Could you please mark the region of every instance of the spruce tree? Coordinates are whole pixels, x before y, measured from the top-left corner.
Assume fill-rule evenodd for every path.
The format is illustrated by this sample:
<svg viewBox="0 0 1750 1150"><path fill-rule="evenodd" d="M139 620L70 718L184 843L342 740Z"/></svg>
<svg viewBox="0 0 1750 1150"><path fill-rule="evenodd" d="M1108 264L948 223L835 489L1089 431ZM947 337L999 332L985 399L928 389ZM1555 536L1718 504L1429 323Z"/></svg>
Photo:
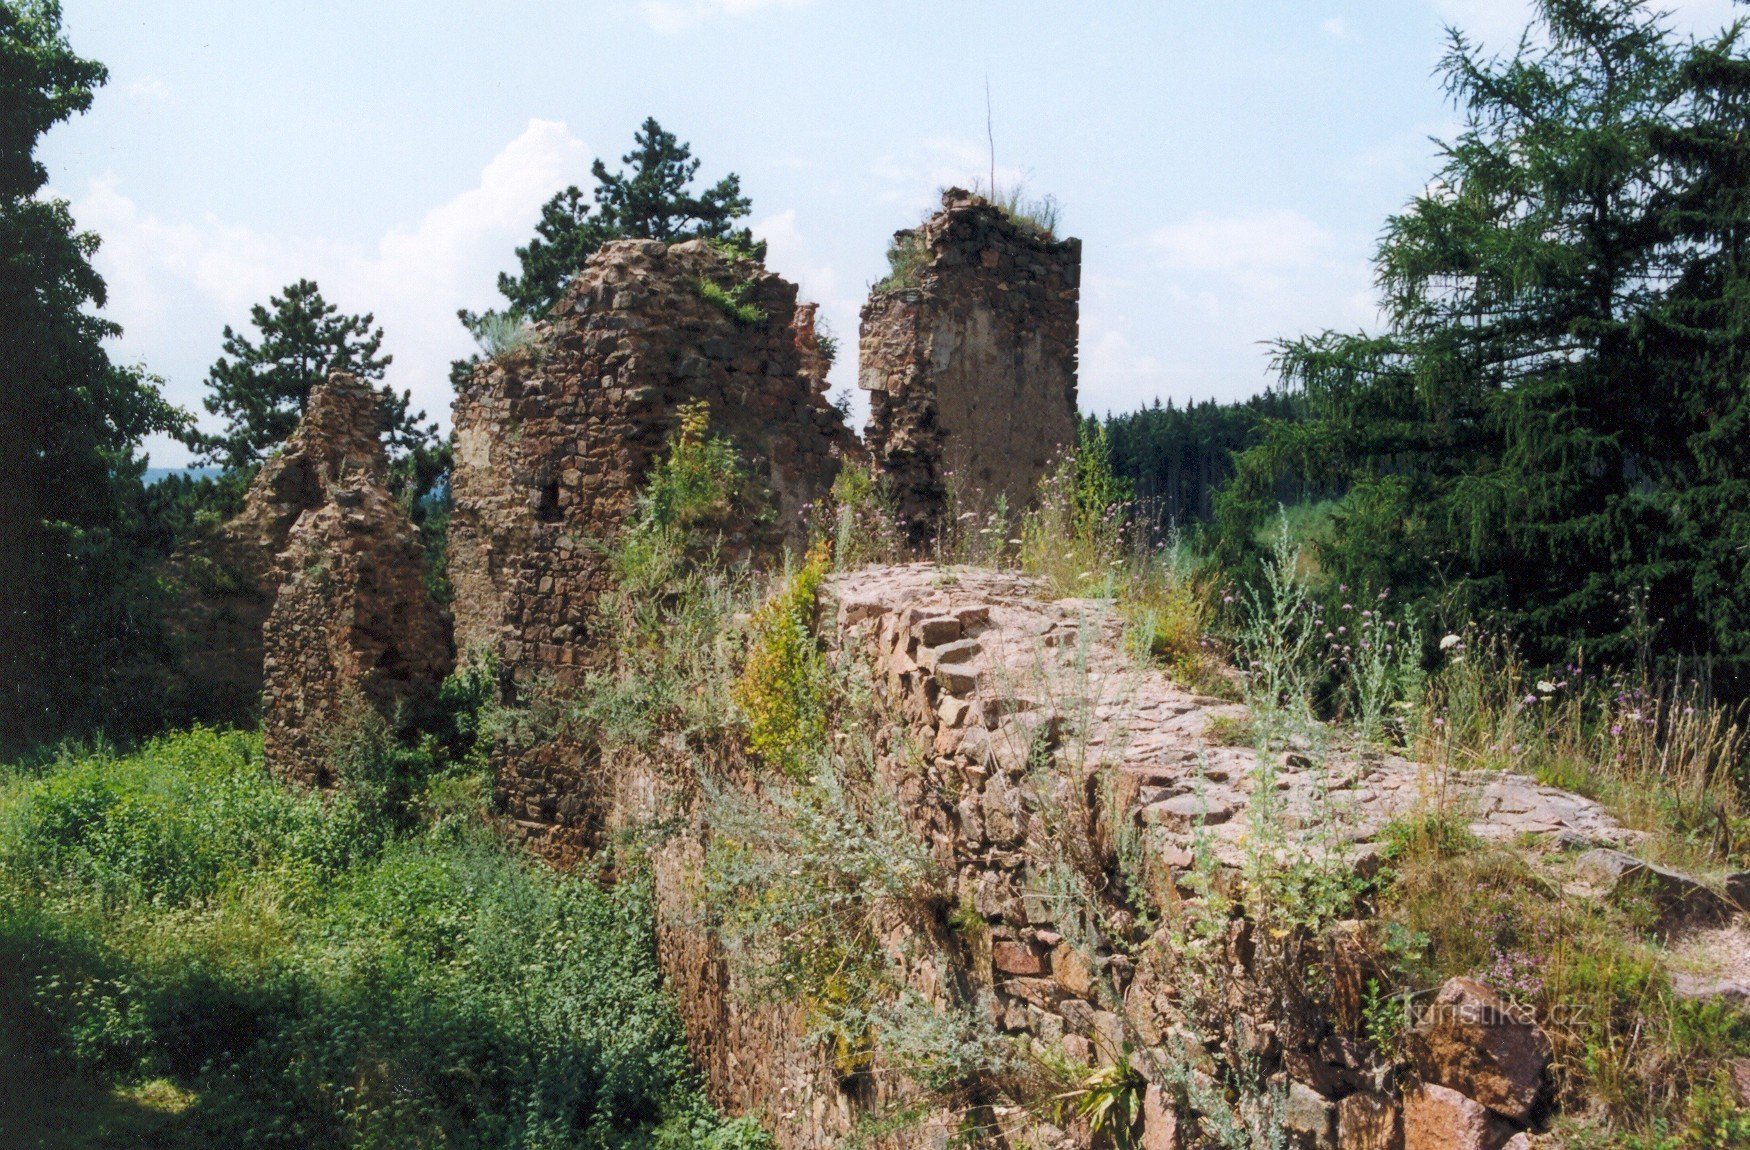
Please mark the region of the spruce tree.
<svg viewBox="0 0 1750 1150"><path fill-rule="evenodd" d="M182 431L187 417L163 400L153 376L111 363L102 343L121 329L94 312L105 304L105 285L90 263L99 238L77 230L65 201L39 197L48 175L34 153L39 138L53 125L87 109L107 74L101 64L75 55L60 30L60 7L51 0L0 0L0 427L0 749L104 727L119 734L137 731L152 721L154 698L151 555L143 542L140 517L144 460L135 453L144 435Z"/></svg>
<svg viewBox="0 0 1750 1150"><path fill-rule="evenodd" d="M1637 447L1659 396L1636 343L1637 324L1671 274L1654 206L1666 183L1653 139L1683 108L1682 46L1641 0L1539 0L1536 27L1507 58L1488 58L1455 30L1443 66L1447 88L1466 119L1428 190L1388 223L1375 261L1390 327L1380 336L1325 333L1279 346L1281 372L1307 399L1309 419L1277 426L1245 456L1221 504L1230 550L1245 546L1268 510L1281 473L1347 491L1322 560L1335 579L1443 596L1456 613L1490 613L1549 658L1583 642L1607 659L1627 659L1636 643L1627 588L1616 573L1638 544L1630 504L1646 477Z"/></svg>

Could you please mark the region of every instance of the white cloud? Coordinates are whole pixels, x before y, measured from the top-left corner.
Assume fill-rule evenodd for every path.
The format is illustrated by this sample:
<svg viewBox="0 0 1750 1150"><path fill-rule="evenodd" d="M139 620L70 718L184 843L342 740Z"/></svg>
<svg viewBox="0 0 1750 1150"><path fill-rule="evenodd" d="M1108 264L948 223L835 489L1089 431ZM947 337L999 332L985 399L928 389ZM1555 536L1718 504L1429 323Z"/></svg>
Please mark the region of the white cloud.
<svg viewBox="0 0 1750 1150"><path fill-rule="evenodd" d="M220 326L245 326L249 308L301 276L319 281L326 298L348 312L372 312L385 330L385 349L395 357L385 380L397 388L412 390L416 404L447 423L451 393L447 378L449 361L471 351L471 340L455 319L456 308L491 306L495 273L510 264L512 248L527 238L542 202L587 172L590 150L562 122L534 120L482 169L478 183L411 223L392 226L373 246L343 245L297 236L267 234L209 217L194 221L166 221L146 212L124 194L114 176L105 176L74 200L75 218L104 237L96 262L111 287L107 314L125 327L120 352L171 374L171 398L193 408L199 399L201 366L170 367L187 349L190 324L212 323L209 359L217 354Z"/></svg>
<svg viewBox="0 0 1750 1150"><path fill-rule="evenodd" d="M148 77L128 83L123 90L126 96L131 100L140 103L162 105L172 101L172 92L168 85L159 79Z"/></svg>
<svg viewBox="0 0 1750 1150"><path fill-rule="evenodd" d="M639 8L648 23L658 32L667 35L680 33L717 18L748 16L763 10L775 8L802 8L811 0L640 0Z"/></svg>
<svg viewBox="0 0 1750 1150"><path fill-rule="evenodd" d="M1328 35L1334 38L1343 38L1346 34L1346 22L1341 16L1325 19L1321 25L1322 30Z"/></svg>
<svg viewBox="0 0 1750 1150"><path fill-rule="evenodd" d="M1288 276L1317 266L1328 258L1334 246L1329 231L1297 211L1276 208L1247 216L1220 216L1201 212L1187 221L1163 226L1149 237L1168 270L1191 273L1211 273L1255 290L1271 290L1281 285Z"/></svg>

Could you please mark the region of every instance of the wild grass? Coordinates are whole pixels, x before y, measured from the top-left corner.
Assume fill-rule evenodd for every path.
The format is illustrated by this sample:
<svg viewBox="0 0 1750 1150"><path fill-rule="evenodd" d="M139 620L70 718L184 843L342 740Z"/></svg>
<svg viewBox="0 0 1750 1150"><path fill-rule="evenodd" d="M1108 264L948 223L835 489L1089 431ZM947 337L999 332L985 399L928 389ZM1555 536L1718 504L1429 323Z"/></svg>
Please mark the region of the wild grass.
<svg viewBox="0 0 1750 1150"><path fill-rule="evenodd" d="M921 228L897 231L886 253L889 271L872 285L871 290L878 293L888 293L914 289L919 286L922 273L934 257Z"/></svg>
<svg viewBox="0 0 1750 1150"><path fill-rule="evenodd" d="M1750 1017L1728 1003L1684 1000L1672 991L1664 954L1631 910L1564 893L1559 876L1537 868L1521 852L1480 842L1437 815L1388 832L1390 870L1379 899L1378 932L1395 932L1394 962L1402 994L1425 994L1453 975L1477 976L1504 996L1531 1009L1554 1046L1553 1072L1559 1105L1598 1138L1608 1130L1618 1145L1725 1147L1742 1143L1689 1128L1696 1104L1727 1115L1736 1139L1750 1133L1750 1114L1732 1109L1724 1080L1733 1059L1750 1055Z"/></svg>
<svg viewBox="0 0 1750 1150"><path fill-rule="evenodd" d="M470 332L483 355L489 360L530 347L534 341L534 328L525 317L514 311L487 311L475 317L469 327Z"/></svg>
<svg viewBox="0 0 1750 1150"><path fill-rule="evenodd" d="M99 1084L163 1083L186 1099L172 1122L178 1146L705 1146L719 1124L695 1088L676 1018L658 983L647 882L624 867L617 885L600 885L590 873L560 875L524 859L474 812L403 827L373 816L343 792L327 797L285 789L264 772L257 737L198 729L158 740L132 755L77 754L0 783L0 980L74 1072Z"/></svg>
<svg viewBox="0 0 1750 1150"><path fill-rule="evenodd" d="M1017 226L1041 239L1050 240L1056 239L1062 216L1062 205L1050 194L1037 197L1030 195L1022 183L1007 185L999 183L986 190L980 182L975 182L972 191L983 196Z"/></svg>
<svg viewBox="0 0 1750 1150"><path fill-rule="evenodd" d="M1691 687L1647 681L1631 674L1596 674L1577 662L1541 674L1526 666L1508 641L1471 631L1442 638L1442 661L1421 704L1414 750L1425 760L1458 770L1511 769L1600 801L1625 824L1652 834L1644 849L1667 862L1707 869L1750 862L1750 811L1746 807L1750 747L1739 713L1713 703Z"/></svg>

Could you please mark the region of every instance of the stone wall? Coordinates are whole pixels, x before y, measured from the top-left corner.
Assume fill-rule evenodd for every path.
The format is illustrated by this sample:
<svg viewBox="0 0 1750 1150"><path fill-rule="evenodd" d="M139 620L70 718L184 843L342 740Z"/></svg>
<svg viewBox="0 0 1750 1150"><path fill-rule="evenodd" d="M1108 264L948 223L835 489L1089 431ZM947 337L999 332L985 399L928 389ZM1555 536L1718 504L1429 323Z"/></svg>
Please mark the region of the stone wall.
<svg viewBox="0 0 1750 1150"><path fill-rule="evenodd" d="M209 534L182 548L170 561L168 574L177 591L170 625L183 653L178 675L197 717L220 722L245 721L257 711L263 683L263 628L278 589L280 570L277 560L300 516L325 504L329 488L348 476L367 475L381 479L388 465L381 441L385 417L382 395L357 377L339 373L312 389L301 422L283 447L265 461L247 493L242 510Z"/></svg>
<svg viewBox="0 0 1750 1150"><path fill-rule="evenodd" d="M813 332L795 327L796 287L752 261L732 259L703 240L674 244L635 240L610 243L597 252L523 347L500 355L478 369L456 398L450 561L458 648L494 654L511 694L543 679L572 684L608 654L600 649L596 603L608 585L607 551L635 511L637 494L676 426L681 406L700 399L709 406L712 433L730 437L770 517L737 524L723 540L723 562L769 560L786 545L801 549L809 508L829 490L843 455L859 450L841 415L824 400L825 377L806 373L802 353ZM500 763L501 798L524 833L555 858L575 857L585 831L579 793L588 789L586 749L558 742L504 756ZM705 284L716 284L742 312L706 295Z"/></svg>
<svg viewBox="0 0 1750 1150"><path fill-rule="evenodd" d="M323 505L299 517L280 560L281 584L264 628L263 743L267 765L281 776L309 786L331 786L330 762L335 740L356 730L367 707L395 730L417 720L454 663L448 617L432 599L423 579L424 555L413 523L371 470L357 470L336 482Z"/></svg>
<svg viewBox="0 0 1750 1150"><path fill-rule="evenodd" d="M921 265L906 281L875 290L861 314L859 385L870 393L871 412L864 439L915 547L927 544L937 535L950 483L970 506L988 510L1000 495L1013 513L1030 503L1054 453L1076 440L1077 336L1081 242L1043 237L978 196L953 188L944 193L942 210L916 228L895 234L895 248L917 250Z"/></svg>
<svg viewBox="0 0 1750 1150"><path fill-rule="evenodd" d="M1143 1147L1178 1150L1194 1117L1172 1063L1206 1076L1244 1059L1281 1101L1290 1146L1314 1150L1356 1147L1498 1150L1535 1118L1547 1092L1548 1041L1489 989L1460 979L1446 986L1409 1037L1407 1062L1384 1069L1365 1052L1360 1006L1373 957L1340 929L1323 952L1299 957L1330 972L1329 1002L1293 1000L1265 974L1267 942L1251 937L1242 918L1211 946L1243 1051L1226 1035L1197 1031L1184 1010L1181 957L1170 928L1144 929L1107 882L1102 924L1094 931L1050 892L1052 867L1079 864L1129 826L1160 905L1195 897L1194 851L1206 840L1224 885L1244 867L1257 752L1215 738L1217 721L1243 719L1243 707L1190 693L1126 655L1121 624L1107 603L1049 599L1038 585L1012 574L915 564L836 577L821 622L836 659L859 660L873 676L884 723L879 784L899 800L910 834L930 847L947 889L923 918L896 916L885 942L898 980L940 1007L953 998L985 1004L996 1029L1094 1068L1125 1055L1147 1080ZM652 748L615 763L616 817L627 828L662 826L653 847L661 960L713 1098L727 1112L758 1114L788 1150L833 1146L874 1114L915 1106L918 1120L876 1144L939 1147L958 1120L882 1065L846 1079L797 1007L759 1003L711 933L697 895L708 832L685 785L690 769ZM1425 770L1396 756L1315 764L1291 754L1269 775L1289 855L1328 856L1363 873L1380 862L1374 836L1424 799ZM1448 777L1454 808L1477 811L1470 831L1497 844L1545 843L1548 851L1633 842L1595 803L1508 773ZM984 1116L1003 1126L1009 1146L1089 1146L1088 1131L1010 1109ZM1478 1132L1474 1141L1439 1141L1456 1123Z"/></svg>

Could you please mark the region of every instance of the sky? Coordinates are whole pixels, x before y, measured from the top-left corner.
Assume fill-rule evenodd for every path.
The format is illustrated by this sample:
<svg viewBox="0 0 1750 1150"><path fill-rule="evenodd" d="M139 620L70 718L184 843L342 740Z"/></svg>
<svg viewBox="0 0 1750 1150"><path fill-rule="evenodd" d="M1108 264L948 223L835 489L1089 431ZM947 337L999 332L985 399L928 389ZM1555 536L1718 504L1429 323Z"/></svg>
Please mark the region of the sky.
<svg viewBox="0 0 1750 1150"><path fill-rule="evenodd" d="M1510 47L1528 18L1530 0L1087 0L1079 4L1007 0L363 0L238 4L230 0L63 0L65 30L76 52L107 64L111 77L89 113L51 131L39 152L80 226L102 236L96 262L110 289L105 314L124 326L111 354L162 376L169 398L197 412L226 325L246 328L251 307L303 276L346 312L373 312L393 361L386 378L448 427L448 362L474 349L454 312L499 304L495 286L550 196L573 182L587 189L594 157L616 166L646 115L691 144L703 181L738 172L771 267L817 302L844 349L832 381L854 393L857 310L884 268L889 236L928 213L941 187L988 178L993 143L997 180L1061 202L1062 232L1083 239L1080 406L1099 415L1168 400L1240 399L1270 385L1269 341L1329 328L1357 329L1377 322L1369 259L1385 220L1425 186L1459 121L1434 74L1451 24L1488 46ZM1680 30L1709 33L1733 17L1731 0L1667 3ZM157 467L188 462L182 446L159 438L146 445Z"/></svg>

